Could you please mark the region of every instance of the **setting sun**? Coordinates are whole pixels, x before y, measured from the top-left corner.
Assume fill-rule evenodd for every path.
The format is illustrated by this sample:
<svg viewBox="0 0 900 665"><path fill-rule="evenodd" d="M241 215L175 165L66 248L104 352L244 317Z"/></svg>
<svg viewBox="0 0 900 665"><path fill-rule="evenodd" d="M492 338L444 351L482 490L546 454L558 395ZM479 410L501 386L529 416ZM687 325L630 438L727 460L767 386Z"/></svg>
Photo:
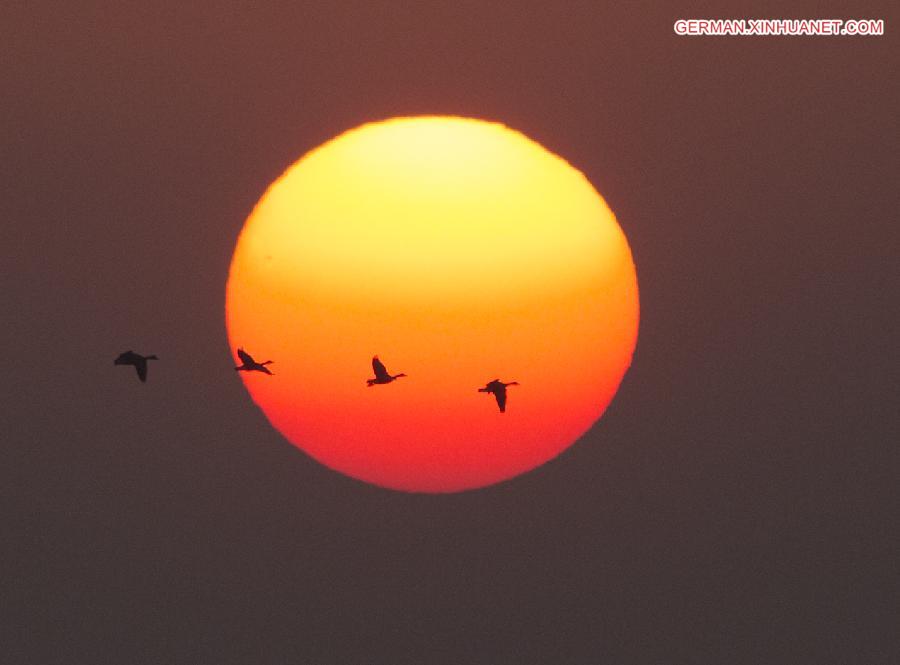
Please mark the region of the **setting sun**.
<svg viewBox="0 0 900 665"><path fill-rule="evenodd" d="M552 459L576 440L604 413L629 365L636 341L639 309L635 270L627 241L606 203L580 172L523 135L500 124L454 117L413 117L361 125L309 152L269 187L245 223L233 255L226 291L226 323L232 349L242 347L260 359L272 359L272 377L259 372L240 372L250 394L272 423L289 441L332 469L380 486L409 491L448 492L479 487L510 478ZM385 385L367 386L376 354L392 373L408 375ZM504 414L492 395L477 392L493 379L520 384L509 388Z"/></svg>

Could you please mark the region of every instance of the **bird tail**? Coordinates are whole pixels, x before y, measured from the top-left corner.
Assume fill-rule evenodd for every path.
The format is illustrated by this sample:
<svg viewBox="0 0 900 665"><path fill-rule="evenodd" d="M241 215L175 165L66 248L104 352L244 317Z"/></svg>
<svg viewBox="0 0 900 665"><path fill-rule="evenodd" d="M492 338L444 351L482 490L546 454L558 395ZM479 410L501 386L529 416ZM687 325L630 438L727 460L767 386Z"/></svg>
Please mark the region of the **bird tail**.
<svg viewBox="0 0 900 665"><path fill-rule="evenodd" d="M478 392L490 392L489 389L485 388L480 388L479 387Z"/></svg>
<svg viewBox="0 0 900 665"><path fill-rule="evenodd" d="M370 379L366 381L367 385L367 387L371 387L375 384L375 380L371 379Z"/></svg>

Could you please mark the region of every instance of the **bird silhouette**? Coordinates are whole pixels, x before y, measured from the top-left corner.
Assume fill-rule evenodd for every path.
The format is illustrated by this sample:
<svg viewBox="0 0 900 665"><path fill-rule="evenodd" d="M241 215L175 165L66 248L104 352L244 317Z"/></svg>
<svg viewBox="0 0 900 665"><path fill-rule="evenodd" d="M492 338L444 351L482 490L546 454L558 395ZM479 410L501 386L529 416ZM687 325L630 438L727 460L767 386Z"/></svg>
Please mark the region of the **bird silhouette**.
<svg viewBox="0 0 900 665"><path fill-rule="evenodd" d="M486 384L483 388L479 388L478 392L492 393L495 397L501 413L505 413L506 399L506 390L508 386L515 385L520 385L515 381L507 383L502 382L498 379L496 379Z"/></svg>
<svg viewBox="0 0 900 665"><path fill-rule="evenodd" d="M259 371L270 375L274 375L265 365L274 363L270 360L259 363L254 360L251 355L241 348L237 348L237 354L242 362L242 365L235 367L235 370L240 371Z"/></svg>
<svg viewBox="0 0 900 665"><path fill-rule="evenodd" d="M367 380L367 386L370 387L376 384L386 384L391 382L398 378L408 376L402 373L394 375L388 374L385 366L376 355L372 359L372 367L376 378Z"/></svg>
<svg viewBox="0 0 900 665"><path fill-rule="evenodd" d="M114 361L114 365L131 365L135 367L138 377L141 382L146 382L147 374L147 360L158 360L156 355L143 356L130 350L120 354Z"/></svg>

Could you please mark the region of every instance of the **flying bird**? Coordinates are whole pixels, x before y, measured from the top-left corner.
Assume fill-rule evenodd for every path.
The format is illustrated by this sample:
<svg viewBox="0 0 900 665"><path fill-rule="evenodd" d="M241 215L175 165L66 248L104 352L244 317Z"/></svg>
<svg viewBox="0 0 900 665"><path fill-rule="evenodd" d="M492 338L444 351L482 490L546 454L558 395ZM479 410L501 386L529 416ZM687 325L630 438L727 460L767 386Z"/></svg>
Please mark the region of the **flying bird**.
<svg viewBox="0 0 900 665"><path fill-rule="evenodd" d="M242 365L235 367L235 370L240 371L259 371L270 375L274 375L265 365L274 363L270 360L259 363L254 360L251 355L241 348L237 348L237 354L242 362Z"/></svg>
<svg viewBox="0 0 900 665"><path fill-rule="evenodd" d="M495 397L501 413L505 413L506 399L506 390L508 386L519 385L516 381L507 383L501 382L499 379L495 379L487 384L482 388L478 388L478 392L492 393Z"/></svg>
<svg viewBox="0 0 900 665"><path fill-rule="evenodd" d="M375 384L386 384L391 382L398 378L408 376L402 373L394 375L388 374L385 366L376 355L372 359L372 367L376 378L367 380L367 386L370 387Z"/></svg>
<svg viewBox="0 0 900 665"><path fill-rule="evenodd" d="M120 354L114 361L114 365L131 365L135 367L138 377L141 382L146 382L147 374L147 360L158 360L156 355L143 356L130 350Z"/></svg>

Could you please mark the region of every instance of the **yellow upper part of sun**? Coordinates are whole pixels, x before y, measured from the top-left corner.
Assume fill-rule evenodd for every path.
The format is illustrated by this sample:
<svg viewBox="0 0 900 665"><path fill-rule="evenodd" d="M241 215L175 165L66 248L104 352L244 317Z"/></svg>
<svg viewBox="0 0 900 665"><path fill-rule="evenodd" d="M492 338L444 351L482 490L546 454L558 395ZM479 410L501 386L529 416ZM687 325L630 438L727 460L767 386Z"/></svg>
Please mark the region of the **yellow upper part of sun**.
<svg viewBox="0 0 900 665"><path fill-rule="evenodd" d="M417 117L370 124L348 132L306 155L271 186L249 219L242 238L239 270L256 272L259 280L275 280L272 292L282 291L287 282L303 288L305 297L368 300L374 297L436 304L461 301L474 306L551 294L604 280L604 273L621 269L623 236L608 207L581 173L519 133L495 123L448 117ZM274 264L273 245L289 260Z"/></svg>

